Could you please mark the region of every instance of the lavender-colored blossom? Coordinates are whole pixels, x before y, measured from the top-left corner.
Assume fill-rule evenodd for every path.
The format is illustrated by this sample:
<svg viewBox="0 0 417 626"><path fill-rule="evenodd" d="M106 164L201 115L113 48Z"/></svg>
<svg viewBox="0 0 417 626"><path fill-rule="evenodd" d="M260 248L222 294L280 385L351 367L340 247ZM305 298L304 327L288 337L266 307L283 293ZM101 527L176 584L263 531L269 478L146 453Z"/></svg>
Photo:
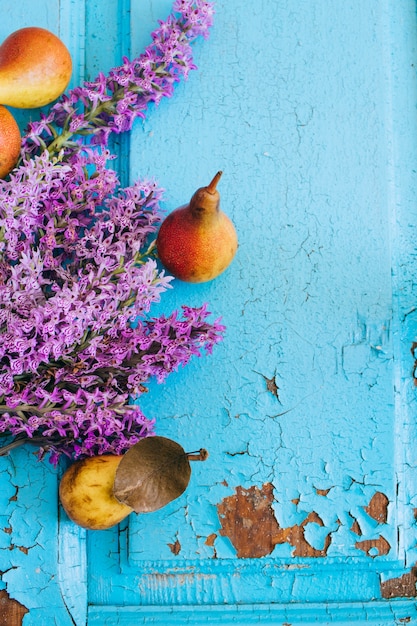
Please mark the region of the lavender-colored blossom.
<svg viewBox="0 0 417 626"><path fill-rule="evenodd" d="M12 434L17 442L28 441L37 444L41 457L46 449L53 452L51 459L54 463L61 452L74 458L94 454L112 453L120 454L142 437L152 435L154 422L145 418L138 405L129 403L133 396L137 398L146 391L146 383L153 377L161 384L170 373L187 364L192 355L200 356L203 351L209 352L221 338L224 328L217 319L213 324L208 323L206 306L194 309L183 306L183 315L180 319L176 311L169 317L147 319L132 327L121 324L117 333L111 333L111 342L108 335L98 336L93 349L91 344L59 361L45 364L32 374L26 371L8 392L4 393L3 398L7 397L7 403L0 405L0 433ZM0 380L6 390L12 381L3 374Z"/></svg>
<svg viewBox="0 0 417 626"><path fill-rule="evenodd" d="M209 323L206 305L196 308L184 307L167 317L150 317L151 308L171 285L172 278L158 268L154 237L161 219L159 206L163 191L151 180L140 180L121 190L116 172L107 166L112 157L106 145L111 134L130 130L135 118L143 115L149 103L171 95L174 83L193 69L190 43L198 36L207 37L213 14L211 4L203 0L175 0L173 13L152 35L152 43L138 59L123 59L122 65L63 96L39 121L31 122L23 141L21 161L7 180L0 180L0 435L13 440L2 448L2 454L27 441L38 447L40 458L48 451L54 465L62 454L75 458L107 453L121 454L137 441L154 433L154 421L144 416L138 403L152 377L162 383L170 373L187 364L192 357L211 352L214 345L221 340L224 330L219 320Z"/></svg>
<svg viewBox="0 0 417 626"><path fill-rule="evenodd" d="M213 6L205 0L176 0L173 6L173 12L152 34L152 42L139 57L132 60L124 57L121 65L112 69L107 76L101 72L94 81L89 81L65 94L40 121L31 122L23 139L22 159L41 153L45 149L54 154L62 149L65 157L78 150L79 144L74 141L74 136L89 136L92 144L107 146L110 134L130 131L136 118L143 117L150 103L158 104L162 98L172 96L174 84L188 77L189 71L197 68L193 62L191 43L198 37L207 37L213 20Z"/></svg>

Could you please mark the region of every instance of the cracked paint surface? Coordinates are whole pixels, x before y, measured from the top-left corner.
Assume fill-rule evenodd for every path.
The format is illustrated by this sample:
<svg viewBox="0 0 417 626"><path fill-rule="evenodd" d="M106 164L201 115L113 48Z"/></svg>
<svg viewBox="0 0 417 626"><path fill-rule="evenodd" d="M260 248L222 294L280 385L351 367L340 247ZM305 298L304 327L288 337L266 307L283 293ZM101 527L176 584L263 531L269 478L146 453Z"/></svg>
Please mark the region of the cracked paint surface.
<svg viewBox="0 0 417 626"><path fill-rule="evenodd" d="M232 4L221 3L220 21L229 34L221 42L236 63L245 56L245 46L254 51L259 32L269 43L269 58L286 58L285 72L276 71L275 95L266 112L252 116L259 92L256 76L267 75L260 52L252 57L253 70L244 83L235 82L232 94L226 81L218 86L215 67L210 75L221 120L216 128L219 145L212 148L211 160L224 162L224 150L238 134L243 178L232 168L222 196L224 210L231 211L240 235L240 248L231 270L208 288L211 303L219 302L227 328L226 343L218 348L216 369L202 361L167 382L155 403L154 388L144 400L145 408L161 416L160 434L174 436L194 450L204 443L211 454L205 467L193 470L194 489L151 521L141 516L129 521L126 554L121 560L123 577L136 576L145 602L203 602L210 597L229 602L263 600L293 602L384 597L384 581L405 577L415 561L414 481L404 468L393 470L396 463L402 464L400 448L414 431L407 414L415 401L403 388L414 364L397 317L415 304L410 277L399 302L392 297L409 260L405 235L400 231L400 256L390 256L397 243L391 208L386 196L387 150L383 111L379 109L381 65L376 63L365 93L358 93L355 73L360 66L367 77L360 50L352 50L347 34L335 40L322 3L291 10L294 22L287 16L285 3L260 3L247 25ZM136 135L154 157L171 144L167 138L172 120L180 120L185 133L193 127L193 113L202 101L203 81L198 80L191 96L173 103L171 119L157 119L163 142L153 132L152 117ZM343 75L343 89L334 100L331 83L326 82L319 98L307 89L319 61L311 35L319 25L331 44L326 75ZM375 59L386 58L383 41L387 33L382 13L372 13L375 32L367 15L361 15L361 36L383 44ZM187 157L187 140L174 143L178 159L170 168L172 205L181 204L184 191L174 184ZM202 293L179 284L173 300L197 303ZM197 136L200 148L211 140L203 122L212 115L206 107ZM350 111L366 109L362 122L352 130ZM170 580L152 576L160 561ZM405 334L412 336L416 318L409 314ZM343 55L346 72L339 66L338 46L350 51ZM182 593L174 588L175 571L182 577ZM340 137L337 156L331 148L335 133ZM233 108L239 108L239 121L230 122ZM274 141L265 127L280 129ZM176 555L171 551L176 539L182 547ZM134 590L124 592L126 600L134 601ZM408 468L417 466L411 451ZM92 537L91 554L99 547ZM396 365L404 358L404 371ZM152 593L145 585L152 580Z"/></svg>
<svg viewBox="0 0 417 626"><path fill-rule="evenodd" d="M58 539L57 482L56 472L49 464L40 464L31 448L26 449L22 448L11 457L0 458L0 472L2 487L0 495L1 505L0 534L0 563L2 594L1 598L4 605L4 613L8 615L7 626L20 626L20 624L35 623L41 624L43 620L58 620L64 626L70 626L74 624L62 598L62 590L59 584L57 567L59 562Z"/></svg>
<svg viewBox="0 0 417 626"><path fill-rule="evenodd" d="M143 397L143 412L157 419L158 433L177 440L187 451L206 447L211 455L205 464L194 464L190 487L181 498L155 514L132 516L117 528L91 534L76 529L57 508L55 471L35 460L30 450L20 450L1 462L0 568L3 591L22 608L23 626L52 623L86 626L87 604L91 624L126 625L126 607L141 607L140 616L160 624L204 622L208 615L224 624L253 619L252 606L264 623L295 623L303 611L305 622L358 616L366 623L381 616L380 623L416 621L415 593L417 553L417 452L409 441L417 441L417 396L413 376L417 329L415 231L417 217L414 176L417 153L415 106L415 2L340 2L336 23L326 1L307 2L218 0L213 37L197 47L198 70L178 92L134 128L130 152L124 143L123 177L155 176L166 190L164 210L183 204L208 173L223 168L222 207L236 224L240 245L233 265L213 283L194 286L178 283L155 313L208 301L215 316L222 315L228 333L211 357L197 360ZM142 50L157 20L170 12L171 0L151 0L139 3L61 0L59 16L47 1L36 3L36 20L65 34L76 57L74 82L115 65L119 54ZM21 0L18 9L6 0L1 28L4 35L33 13L33 1Z"/></svg>
<svg viewBox="0 0 417 626"><path fill-rule="evenodd" d="M332 542L332 532L329 532L320 516L314 511L309 512L301 523L286 527L280 527L272 509L274 485L266 484L259 488L254 486L246 490L238 487L235 494L224 499L217 507L221 525L220 534L229 538L234 547L239 558L255 558L271 554L277 545L287 543L293 547L292 556L301 557L325 557ZM380 525L386 524L388 500L384 493L377 492L372 498L368 506L364 507L365 514L379 523L373 533L376 537L355 542L354 546L371 557L387 555L391 548L387 540L379 533ZM356 518L351 529L356 534L361 536L362 532ZM342 523L338 520L338 526Z"/></svg>

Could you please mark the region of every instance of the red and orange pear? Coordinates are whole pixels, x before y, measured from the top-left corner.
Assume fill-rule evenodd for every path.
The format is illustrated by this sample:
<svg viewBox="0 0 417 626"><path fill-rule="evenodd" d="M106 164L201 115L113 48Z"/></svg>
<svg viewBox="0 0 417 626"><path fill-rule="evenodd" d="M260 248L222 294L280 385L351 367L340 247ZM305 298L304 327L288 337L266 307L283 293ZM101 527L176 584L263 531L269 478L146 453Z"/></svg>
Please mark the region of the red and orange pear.
<svg viewBox="0 0 417 626"><path fill-rule="evenodd" d="M21 144L21 134L17 123L11 112L5 107L0 104L0 178L4 178L13 168L15 166L19 156Z"/></svg>
<svg viewBox="0 0 417 626"><path fill-rule="evenodd" d="M50 103L63 93L69 82L72 71L72 61L69 51L60 39L48 30L38 27L26 27L14 32L6 38L0 46L0 103L6 105L19 108L33 108L42 106Z"/></svg>
<svg viewBox="0 0 417 626"><path fill-rule="evenodd" d="M210 281L222 273L229 265L236 254L238 243L236 231L232 222L220 208L220 196L217 190L217 184L223 172L219 171L208 186L199 188L192 197L189 204L176 209L167 216L161 225L157 238L157 247L158 255L162 263L173 276L183 281L196 283Z"/></svg>

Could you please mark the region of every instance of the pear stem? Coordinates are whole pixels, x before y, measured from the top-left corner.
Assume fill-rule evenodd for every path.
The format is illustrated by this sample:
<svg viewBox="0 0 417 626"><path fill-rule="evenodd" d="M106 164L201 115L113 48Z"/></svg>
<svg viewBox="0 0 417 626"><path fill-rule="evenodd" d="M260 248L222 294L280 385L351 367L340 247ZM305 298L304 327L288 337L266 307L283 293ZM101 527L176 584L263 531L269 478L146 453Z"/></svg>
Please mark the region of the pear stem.
<svg viewBox="0 0 417 626"><path fill-rule="evenodd" d="M207 187L207 191L212 194L215 193L217 185L221 177L223 172L222 171L218 171L210 183Z"/></svg>
<svg viewBox="0 0 417 626"><path fill-rule="evenodd" d="M207 450L203 448L201 448L198 452L194 452L188 453L186 455L189 461L205 461L208 457L209 455Z"/></svg>

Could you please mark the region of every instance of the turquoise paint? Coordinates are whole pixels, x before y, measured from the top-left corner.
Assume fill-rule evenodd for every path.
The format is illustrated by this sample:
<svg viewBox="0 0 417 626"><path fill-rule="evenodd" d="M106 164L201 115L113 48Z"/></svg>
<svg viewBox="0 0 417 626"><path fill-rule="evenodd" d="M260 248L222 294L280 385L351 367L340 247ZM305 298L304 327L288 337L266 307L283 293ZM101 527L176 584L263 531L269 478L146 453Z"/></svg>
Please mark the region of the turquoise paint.
<svg viewBox="0 0 417 626"><path fill-rule="evenodd" d="M135 623L154 625L174 626L178 624L190 624L203 623L224 625L231 624L242 626L250 626L254 624L264 624L300 626L306 624L348 626L352 624L370 624L374 626L399 626L403 623L412 623L416 615L415 608L408 603L403 601L394 606L376 602L370 607L338 604L330 610L320 605L309 605L301 615L298 607L275 605L254 605L250 607L235 606L228 610L218 606L211 606L204 613L199 607L190 609L184 608L178 610L171 608L166 610L158 608L146 609L141 609L129 607L122 609L97 607L92 610L90 623L102 626L130 626Z"/></svg>
<svg viewBox="0 0 417 626"><path fill-rule="evenodd" d="M3 587L28 609L23 626L50 624L139 624L370 623L374 624L417 623L415 599L381 600L380 582L406 574L417 560L416 531L416 393L411 377L413 362L409 349L416 336L415 244L416 204L416 28L414 0L260 1L251 7L239 0L217 0L215 26L209 40L194 46L199 69L177 88L174 98L151 110L146 120L116 146L123 181L151 175L166 189L164 208L168 211L183 203L220 168L225 171L219 187L223 207L236 224L241 245L233 265L214 282L202 285L175 284L158 311L208 301L215 316L222 315L227 328L226 341L209 357L195 361L162 386L153 385L142 403L148 415L158 418L158 433L177 439L189 451L205 446L211 454L205 464L195 464L189 490L179 499L158 513L129 518L117 528L89 534L73 525L57 507L57 472L34 459L29 448L0 461L2 512L0 567ZM4 1L0 38L22 25L40 24L62 35L75 59L73 85L113 66L123 54L139 54L149 41L150 31L170 12L171 0L105 2L64 0L51 9L50 3L21 0L18 7ZM283 529L302 523L313 510L324 523L308 522L304 535L312 547L322 550L328 533L332 541L325 558L298 558L287 542L260 559L239 559L230 539L221 535L217 505L239 488L260 487L266 482L274 485L273 513ZM389 497L388 521L379 523L364 510L378 490ZM365 554L355 543L382 535L391 546L387 555ZM265 380L275 377L279 398L268 391ZM178 539L182 549L176 557L168 546ZM19 112L21 127L35 112ZM362 530L360 538L351 529L356 519Z"/></svg>

